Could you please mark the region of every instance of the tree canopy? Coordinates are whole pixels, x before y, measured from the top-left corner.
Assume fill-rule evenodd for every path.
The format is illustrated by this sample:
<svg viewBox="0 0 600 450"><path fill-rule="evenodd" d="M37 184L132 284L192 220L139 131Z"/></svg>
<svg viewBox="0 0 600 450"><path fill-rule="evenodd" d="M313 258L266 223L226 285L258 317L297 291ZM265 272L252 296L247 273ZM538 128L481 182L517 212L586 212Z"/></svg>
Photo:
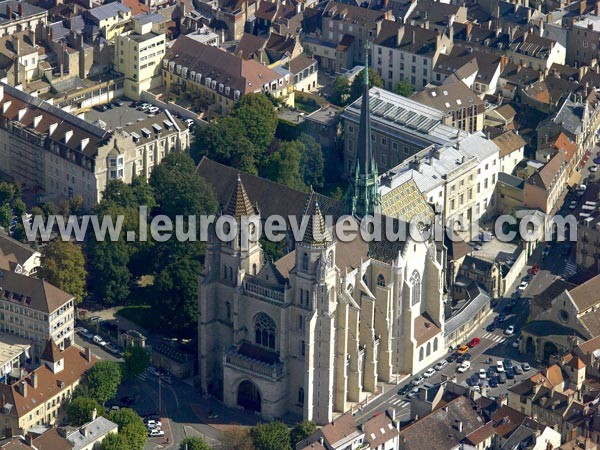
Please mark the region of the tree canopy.
<svg viewBox="0 0 600 450"><path fill-rule="evenodd" d="M296 444L312 435L317 429L316 425L310 421L304 421L299 423L294 426L290 433L290 442L292 449L295 449Z"/></svg>
<svg viewBox="0 0 600 450"><path fill-rule="evenodd" d="M284 423L277 421L257 425L251 429L250 433L251 435L253 444L256 450L290 450L290 432L287 426Z"/></svg>
<svg viewBox="0 0 600 450"><path fill-rule="evenodd" d="M41 260L41 266L38 272L37 276L44 279L50 283L69 293L75 297L76 303L80 303L87 295L86 286L86 279L87 275L84 256L81 247L69 241L56 240L50 243L45 248Z"/></svg>
<svg viewBox="0 0 600 450"><path fill-rule="evenodd" d="M364 68L354 79L351 86L350 103L362 96L363 91L365 71L364 72ZM376 87L383 88L384 84L382 78L374 68L369 67L369 87Z"/></svg>
<svg viewBox="0 0 600 450"><path fill-rule="evenodd" d="M87 397L80 396L73 399L68 405L67 414L70 425L75 426L80 426L91 421L92 420L93 410L95 409L98 415L102 415L104 412L104 408L94 399Z"/></svg>
<svg viewBox="0 0 600 450"><path fill-rule="evenodd" d="M397 94L406 97L410 97L414 92L414 88L406 80L402 80L395 84L393 91Z"/></svg>
<svg viewBox="0 0 600 450"><path fill-rule="evenodd" d="M126 448L129 450L143 450L147 440L147 429L141 417L133 409L127 408L122 408L116 411L110 411L109 419L118 425L119 433L125 440L128 446ZM116 448L120 450L120 446Z"/></svg>
<svg viewBox="0 0 600 450"><path fill-rule="evenodd" d="M242 96L236 104L231 114L231 116L239 121L243 131L248 139L259 151L263 151L267 149L274 137L278 122L277 113L272 103L266 95L259 93L253 93Z"/></svg>
<svg viewBox="0 0 600 450"><path fill-rule="evenodd" d="M103 450L130 450L129 443L126 437L119 433L111 433L104 438L102 442L102 446Z"/></svg>
<svg viewBox="0 0 600 450"><path fill-rule="evenodd" d="M265 174L268 178L276 182L286 185L295 189L303 190L307 189L303 181L300 167L301 159L301 153L305 145L298 141L280 141L276 149L269 158L269 162L266 167Z"/></svg>
<svg viewBox="0 0 600 450"><path fill-rule="evenodd" d="M222 432L221 437L221 442L224 448L230 450L256 450L253 445L252 438L248 429L237 427L232 427Z"/></svg>
<svg viewBox="0 0 600 450"><path fill-rule="evenodd" d="M343 76L338 76L333 84L331 98L330 97L331 102L339 106L345 106L350 98L351 88L350 84L347 77Z"/></svg>
<svg viewBox="0 0 600 450"><path fill-rule="evenodd" d="M303 144L303 148L301 154L300 166L303 179L305 185L314 187L315 189L322 188L324 184L324 160L321 146L310 134L302 133L299 138L299 142Z"/></svg>
<svg viewBox="0 0 600 450"><path fill-rule="evenodd" d="M97 362L86 372L84 380L84 385L88 396L103 405L109 400L115 397L122 379L121 368L116 362L107 360L102 360Z"/></svg>
<svg viewBox="0 0 600 450"><path fill-rule="evenodd" d="M143 373L146 370L150 363L150 357L147 349L139 346L129 346L125 349L125 353L123 367L124 375L129 378L132 378Z"/></svg>
<svg viewBox="0 0 600 450"><path fill-rule="evenodd" d="M179 446L179 450L211 450L210 446L200 437L185 437Z"/></svg>

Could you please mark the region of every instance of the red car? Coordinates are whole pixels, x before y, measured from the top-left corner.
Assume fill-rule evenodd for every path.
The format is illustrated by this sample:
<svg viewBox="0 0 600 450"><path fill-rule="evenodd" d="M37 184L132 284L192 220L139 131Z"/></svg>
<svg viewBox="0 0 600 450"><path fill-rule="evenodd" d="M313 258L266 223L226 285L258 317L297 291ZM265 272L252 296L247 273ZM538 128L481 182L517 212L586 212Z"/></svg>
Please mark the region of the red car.
<svg viewBox="0 0 600 450"><path fill-rule="evenodd" d="M533 266L528 270L528 272L531 276L532 274L532 276L537 274L540 270L540 266L537 264Z"/></svg>
<svg viewBox="0 0 600 450"><path fill-rule="evenodd" d="M480 343L480 339L476 337L472 339L467 343L468 348L469 347L472 348L479 344Z"/></svg>

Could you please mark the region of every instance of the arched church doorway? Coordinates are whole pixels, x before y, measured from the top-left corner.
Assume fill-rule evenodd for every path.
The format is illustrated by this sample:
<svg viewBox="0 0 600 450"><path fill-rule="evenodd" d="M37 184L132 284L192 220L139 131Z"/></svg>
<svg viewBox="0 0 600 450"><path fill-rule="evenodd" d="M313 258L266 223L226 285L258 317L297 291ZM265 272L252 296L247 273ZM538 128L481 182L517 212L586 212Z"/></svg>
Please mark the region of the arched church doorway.
<svg viewBox="0 0 600 450"><path fill-rule="evenodd" d="M248 380L243 380L238 387L237 398L237 404L245 409L261 413L261 396L259 391L255 384Z"/></svg>

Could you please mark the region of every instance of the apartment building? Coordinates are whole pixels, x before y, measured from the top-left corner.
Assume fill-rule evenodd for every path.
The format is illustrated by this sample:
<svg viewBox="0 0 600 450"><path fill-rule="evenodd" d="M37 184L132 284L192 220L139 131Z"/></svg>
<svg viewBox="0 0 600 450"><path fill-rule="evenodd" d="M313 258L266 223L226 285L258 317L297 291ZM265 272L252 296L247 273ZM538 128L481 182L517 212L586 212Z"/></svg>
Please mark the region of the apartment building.
<svg viewBox="0 0 600 450"><path fill-rule="evenodd" d="M576 245L576 260L577 266L597 272L600 272L600 213L596 200L587 200L583 205L578 220L578 239ZM583 209L584 205L586 209Z"/></svg>
<svg viewBox="0 0 600 450"><path fill-rule="evenodd" d="M93 30L90 37L93 38L97 36L101 36L110 42L114 42L115 37L123 33L131 18L131 9L122 3L118 2L106 3L100 6L85 11L83 15L84 22L88 24L88 30Z"/></svg>
<svg viewBox="0 0 600 450"><path fill-rule="evenodd" d="M531 176L524 184L524 206L538 209L547 214L554 212L558 202L567 187L567 183L570 173L568 169L568 161L566 151L559 151L538 171Z"/></svg>
<svg viewBox="0 0 600 450"><path fill-rule="evenodd" d="M191 95L195 94L206 102L206 114L211 115L223 115L228 113L233 107L236 101L244 94L260 92L267 93L293 106L293 76L288 70L278 71L266 67L254 60L247 60L215 47L200 43L186 36L178 37L173 45L167 52L162 64L162 78L163 84L169 91L174 85Z"/></svg>
<svg viewBox="0 0 600 450"><path fill-rule="evenodd" d="M48 340L41 357L42 365L24 377L13 378L7 383L0 384L0 393L3 403L0 410L0 418L8 429L12 429L13 433L25 434L29 429L35 426L51 426L60 422L66 416L66 407L70 401L76 388L85 372L97 362L97 358L93 356L89 348L84 352L73 346L61 351L52 340Z"/></svg>
<svg viewBox="0 0 600 450"><path fill-rule="evenodd" d="M315 14L320 15L320 24L313 29L304 24L305 36L302 43L309 47L313 56L319 63L319 69L330 72L339 72L350 69L356 64L364 63L366 45L374 40L379 34L383 20L392 21L393 17L390 10L369 9L334 1L330 1L323 11ZM305 20L309 14L305 13Z"/></svg>
<svg viewBox="0 0 600 450"><path fill-rule="evenodd" d="M43 280L33 278L3 270L0 274L0 331L30 340L32 344L31 351L31 357L34 362L38 361L48 339L52 339L61 349L67 348L73 343L74 335L74 300L73 296Z"/></svg>
<svg viewBox="0 0 600 450"><path fill-rule="evenodd" d="M153 167L170 151L189 151L189 131L187 126L167 112L130 125L125 125L122 129L110 132L68 113L26 93L6 85L0 86L0 171L26 186L42 192L45 199L60 199L81 195L85 208L90 208L98 202L109 179L119 179L130 183L135 174L148 176Z"/></svg>
<svg viewBox="0 0 600 450"><path fill-rule="evenodd" d="M439 32L434 30L387 20L383 20L372 49L372 56L373 66L378 72L384 81L386 87L390 90L401 80L406 80L414 88L418 90L422 89L433 79L432 75L439 55L448 53L452 50L453 42L452 27L445 32Z"/></svg>
<svg viewBox="0 0 600 450"><path fill-rule="evenodd" d="M543 72L549 70L553 64L559 64L564 65L566 57L566 50L564 46L558 42L532 33L523 32L510 43L506 51L506 55L512 63L518 66L526 67Z"/></svg>
<svg viewBox="0 0 600 450"><path fill-rule="evenodd" d="M589 14L573 20L571 26L566 28L567 38L566 61L568 65L577 67L584 66L591 66L593 60L598 60L600 49L600 18L597 14Z"/></svg>
<svg viewBox="0 0 600 450"><path fill-rule="evenodd" d="M524 150L526 143L524 139L518 134L512 131L507 131L492 139L495 144L499 147L500 151L499 155L500 161L500 166L499 171L504 173L511 174L519 163L524 159Z"/></svg>
<svg viewBox="0 0 600 450"><path fill-rule="evenodd" d="M8 36L21 31L28 30L35 30L40 25L47 25L47 10L42 8L25 2L13 0L0 1L0 36Z"/></svg>
<svg viewBox="0 0 600 450"><path fill-rule="evenodd" d="M153 23L140 19L134 21L133 31L125 35L119 35L115 40L115 69L124 74L124 93L128 98L139 99L141 92L155 88L161 85L161 67L160 63L166 52L166 34L153 31Z"/></svg>
<svg viewBox="0 0 600 450"><path fill-rule="evenodd" d="M450 126L451 118L443 112L415 101L379 88L371 88L369 92L369 101L373 155L381 172L388 170L404 161L420 151L433 145L442 146L451 146L460 139L466 137L467 133ZM360 98L346 108L342 115L344 130L344 172L350 175L357 152L359 123L362 99Z"/></svg>
<svg viewBox="0 0 600 450"><path fill-rule="evenodd" d="M411 97L415 101L439 110L445 113L451 117L450 125L458 129L471 133L477 132L482 130L484 125L485 103L470 89L461 81L455 77L447 79L441 86L431 86L426 88L422 91L415 94Z"/></svg>

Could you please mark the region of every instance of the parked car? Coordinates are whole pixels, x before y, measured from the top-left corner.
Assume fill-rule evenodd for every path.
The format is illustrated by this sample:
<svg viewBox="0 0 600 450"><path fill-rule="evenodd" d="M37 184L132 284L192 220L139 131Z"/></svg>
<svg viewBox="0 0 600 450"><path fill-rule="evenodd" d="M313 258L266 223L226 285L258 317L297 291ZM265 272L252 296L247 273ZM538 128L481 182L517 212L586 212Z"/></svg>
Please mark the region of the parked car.
<svg viewBox="0 0 600 450"><path fill-rule="evenodd" d="M499 373L498 377L498 381L501 385L502 384L506 383L507 379L505 373Z"/></svg>
<svg viewBox="0 0 600 450"><path fill-rule="evenodd" d="M93 340L94 343L101 346L106 346L107 344L107 342L103 340L103 338L102 337L98 335L94 335L92 340Z"/></svg>
<svg viewBox="0 0 600 450"><path fill-rule="evenodd" d="M89 321L93 323L99 323L103 321L104 319L102 317L98 316L93 316L91 317L90 317Z"/></svg>
<svg viewBox="0 0 600 450"><path fill-rule="evenodd" d="M501 323L505 321L506 317L506 313L502 312L498 315L498 322Z"/></svg>
<svg viewBox="0 0 600 450"><path fill-rule="evenodd" d="M488 379L494 377L496 374L494 367L488 367L486 374Z"/></svg>
<svg viewBox="0 0 600 450"><path fill-rule="evenodd" d="M424 372L423 377L425 378L429 378L433 376L436 372L437 371L433 368L430 368Z"/></svg>
<svg viewBox="0 0 600 450"><path fill-rule="evenodd" d="M530 370L531 370L531 368L529 364L530 363L525 362L523 363L522 363L521 367L524 372L526 372Z"/></svg>
<svg viewBox="0 0 600 450"><path fill-rule="evenodd" d="M108 109L106 105L97 105L93 108L100 112L104 112Z"/></svg>
<svg viewBox="0 0 600 450"><path fill-rule="evenodd" d="M155 106L152 106L147 109L147 111L148 113L155 114L159 112L159 108Z"/></svg>
<svg viewBox="0 0 600 450"><path fill-rule="evenodd" d="M410 399L414 398L418 395L419 391L419 388L417 387L413 387L410 391L409 393L408 391L407 398Z"/></svg>
<svg viewBox="0 0 600 450"><path fill-rule="evenodd" d="M463 363L457 368L458 372L463 373L470 369L471 366L470 361L463 361Z"/></svg>
<svg viewBox="0 0 600 450"><path fill-rule="evenodd" d="M480 393L481 391L480 386L478 385L476 385L471 388L474 392L476 392Z"/></svg>
<svg viewBox="0 0 600 450"><path fill-rule="evenodd" d="M423 383L426 380L421 376L417 376L412 380L412 384L413 386L417 386Z"/></svg>
<svg viewBox="0 0 600 450"><path fill-rule="evenodd" d="M479 371L479 378L482 379L486 379L487 377L486 370L484 368L480 368Z"/></svg>
<svg viewBox="0 0 600 450"><path fill-rule="evenodd" d="M505 371L504 364L501 360L498 360L496 364L496 371L499 373L501 373Z"/></svg>
<svg viewBox="0 0 600 450"><path fill-rule="evenodd" d="M146 424L148 428L156 428L161 429L162 427L162 423L158 420L157 420L149 419L151 420L147 420Z"/></svg>
<svg viewBox="0 0 600 450"><path fill-rule="evenodd" d="M120 107L124 105L124 101L122 99L118 98L113 100L113 104Z"/></svg>
<svg viewBox="0 0 600 450"><path fill-rule="evenodd" d="M476 337L472 339L466 344L469 348L472 348L476 346L480 343L480 339Z"/></svg>
<svg viewBox="0 0 600 450"><path fill-rule="evenodd" d="M398 390L397 393L399 395L405 395L411 388L411 386L407 384Z"/></svg>
<svg viewBox="0 0 600 450"><path fill-rule="evenodd" d="M509 368L511 369L507 369L505 373L506 373L506 375L507 379L514 379L516 374L514 368Z"/></svg>
<svg viewBox="0 0 600 450"><path fill-rule="evenodd" d="M496 376L489 378L489 383L490 387L497 387L498 385L498 378Z"/></svg>
<svg viewBox="0 0 600 450"><path fill-rule="evenodd" d="M589 167L589 171L592 172L597 172L598 168L598 166L597 165L593 165Z"/></svg>
<svg viewBox="0 0 600 450"><path fill-rule="evenodd" d="M514 367L512 360L510 358L506 358L503 363L506 370L511 369Z"/></svg>
<svg viewBox="0 0 600 450"><path fill-rule="evenodd" d="M528 271L528 273L533 276L534 276L540 271L540 267L539 264L534 264Z"/></svg>
<svg viewBox="0 0 600 450"><path fill-rule="evenodd" d="M438 371L440 371L449 364L447 360L442 360L434 366L434 369Z"/></svg>
<svg viewBox="0 0 600 450"><path fill-rule="evenodd" d="M550 245L546 245L542 252L542 257L546 257L550 253L551 247Z"/></svg>
<svg viewBox="0 0 600 450"><path fill-rule="evenodd" d="M463 360L470 360L472 358L472 354L469 353L465 353L463 356Z"/></svg>
<svg viewBox="0 0 600 450"><path fill-rule="evenodd" d="M519 284L518 289L519 291L523 291L528 287L528 283L527 281L523 281Z"/></svg>
<svg viewBox="0 0 600 450"><path fill-rule="evenodd" d="M163 430L155 429L149 429L148 434L149 437L164 437L165 434Z"/></svg>
<svg viewBox="0 0 600 450"><path fill-rule="evenodd" d="M514 334L515 330L515 327L512 325L510 325L505 329L504 334L505 334L509 336Z"/></svg>
<svg viewBox="0 0 600 450"><path fill-rule="evenodd" d="M463 354L467 353L469 351L469 347L467 345L463 345L458 348L457 353L462 355Z"/></svg>
<svg viewBox="0 0 600 450"><path fill-rule="evenodd" d="M517 339L513 341L512 346L514 348L519 348L520 344L520 340L518 337Z"/></svg>
<svg viewBox="0 0 600 450"><path fill-rule="evenodd" d="M159 375L160 377L160 371L156 368L152 366L149 366L147 369L147 370L150 374L158 377Z"/></svg>
<svg viewBox="0 0 600 450"><path fill-rule="evenodd" d="M514 370L517 375L522 375L524 372L521 366L522 365L516 364L514 366Z"/></svg>
<svg viewBox="0 0 600 450"><path fill-rule="evenodd" d="M493 332L496 328L496 323L494 320L494 322L490 324L486 327L486 331L491 332Z"/></svg>

